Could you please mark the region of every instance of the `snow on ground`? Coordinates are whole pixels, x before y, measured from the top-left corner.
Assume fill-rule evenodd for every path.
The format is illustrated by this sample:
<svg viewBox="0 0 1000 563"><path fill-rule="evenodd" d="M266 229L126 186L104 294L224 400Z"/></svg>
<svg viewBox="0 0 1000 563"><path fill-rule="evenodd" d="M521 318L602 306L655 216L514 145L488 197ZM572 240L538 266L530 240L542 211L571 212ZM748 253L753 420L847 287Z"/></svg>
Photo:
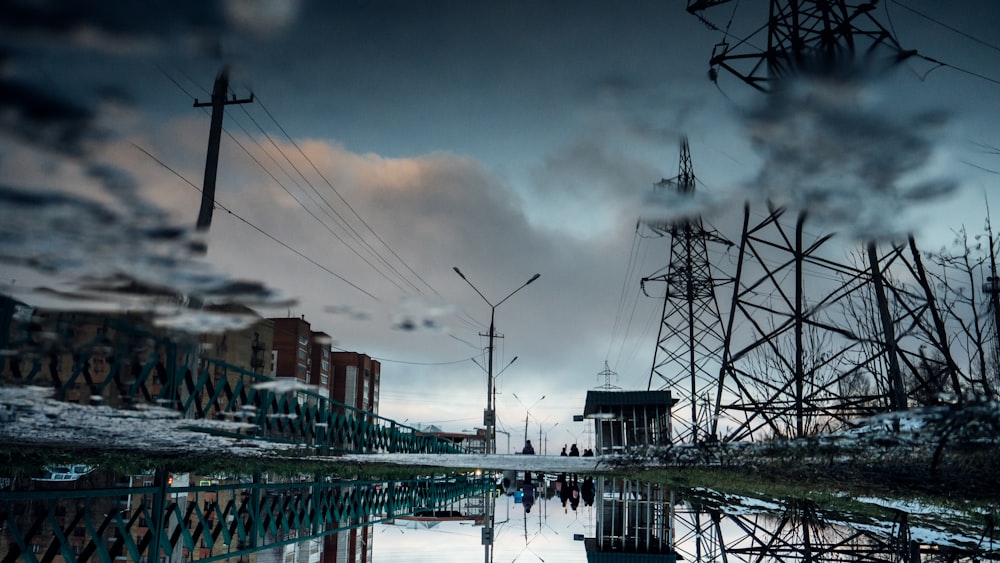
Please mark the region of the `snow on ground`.
<svg viewBox="0 0 1000 563"><path fill-rule="evenodd" d="M52 398L52 390L47 388L0 386L0 443L10 445L16 444L58 448L68 446L109 450L157 453L225 453L236 456L281 454L296 447L251 439L235 439L208 434L204 431L218 430L232 432L255 427L251 425L224 421L183 419L174 411L159 407L145 406L132 411L97 405L82 405L58 401ZM356 454L327 458L333 462L366 463L384 463L415 466L523 470L549 472L592 472L607 468L608 464L603 458L546 456L459 454Z"/></svg>
<svg viewBox="0 0 1000 563"><path fill-rule="evenodd" d="M945 508L938 505L928 505L915 500L886 499L874 497L853 497L856 501L892 509L907 513L912 515L919 514L928 514L941 516L946 515L960 516L966 514L959 510Z"/></svg>
<svg viewBox="0 0 1000 563"><path fill-rule="evenodd" d="M496 455L474 454L350 454L334 458L337 460L358 463L384 463L402 465L434 466L454 468L533 471L551 473L563 472L572 473L591 473L610 470L610 465L605 457L572 457L533 455Z"/></svg>
<svg viewBox="0 0 1000 563"><path fill-rule="evenodd" d="M233 432L246 427L238 423L219 421L182 419L173 411L159 407L146 407L135 410L125 410L97 405L86 406L52 399L52 390L46 388L0 386L0 443L11 445L29 445L49 447L77 447L136 452L187 453L227 452L233 455L261 455L282 450L284 446L257 440L237 440L189 430L195 428L222 430Z"/></svg>

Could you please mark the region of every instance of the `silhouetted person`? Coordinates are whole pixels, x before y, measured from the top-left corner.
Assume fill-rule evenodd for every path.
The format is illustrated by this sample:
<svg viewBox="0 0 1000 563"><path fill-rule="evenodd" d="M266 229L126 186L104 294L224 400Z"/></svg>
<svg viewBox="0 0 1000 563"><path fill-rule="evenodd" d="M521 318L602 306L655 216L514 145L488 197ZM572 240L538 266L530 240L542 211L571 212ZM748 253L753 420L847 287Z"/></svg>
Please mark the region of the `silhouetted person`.
<svg viewBox="0 0 1000 563"><path fill-rule="evenodd" d="M572 510L576 511L579 505L580 499L580 494L578 478L575 474L569 484L569 494L570 492L569 500Z"/></svg>
<svg viewBox="0 0 1000 563"><path fill-rule="evenodd" d="M570 449L569 456L574 457L578 457L580 456L580 452L576 444L573 444Z"/></svg>
<svg viewBox="0 0 1000 563"><path fill-rule="evenodd" d="M564 512L566 512L567 503L571 495L570 486L567 480L566 473L561 473L557 479L560 501L564 508Z"/></svg>
<svg viewBox="0 0 1000 563"><path fill-rule="evenodd" d="M535 451L532 445L530 440L527 440L524 447L523 446L522 453L524 455L534 455Z"/></svg>
<svg viewBox="0 0 1000 563"><path fill-rule="evenodd" d="M586 477L581 487L580 493L585 506L593 506L596 494L596 488L592 477Z"/></svg>
<svg viewBox="0 0 1000 563"><path fill-rule="evenodd" d="M588 448L586 448L581 456L586 457L593 457L594 453L592 449Z"/></svg>
<svg viewBox="0 0 1000 563"><path fill-rule="evenodd" d="M532 506L533 506L535 498L534 486L531 480L531 472L525 472L525 479L522 485L522 506L524 507L525 513L529 513Z"/></svg>
<svg viewBox="0 0 1000 563"><path fill-rule="evenodd" d="M560 456L567 456L567 447L565 444L560 454Z"/></svg>

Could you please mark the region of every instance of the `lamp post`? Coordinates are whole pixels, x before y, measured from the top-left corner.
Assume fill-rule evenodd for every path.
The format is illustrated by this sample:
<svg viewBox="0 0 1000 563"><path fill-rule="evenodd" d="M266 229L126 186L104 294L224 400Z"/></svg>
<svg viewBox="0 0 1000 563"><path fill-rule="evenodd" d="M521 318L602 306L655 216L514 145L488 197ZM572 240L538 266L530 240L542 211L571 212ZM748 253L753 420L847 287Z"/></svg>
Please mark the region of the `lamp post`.
<svg viewBox="0 0 1000 563"><path fill-rule="evenodd" d="M545 438L542 442L543 428L543 423L539 423L539 437L540 447L543 451L543 455L547 455L547 436L548 432L552 430L557 426L558 426L558 422L555 422L554 424L544 431Z"/></svg>
<svg viewBox="0 0 1000 563"><path fill-rule="evenodd" d="M525 421L525 425L524 440L526 444L528 437L528 425L530 410L546 397L543 395L530 406L526 406L514 392L512 395L526 410Z"/></svg>
<svg viewBox="0 0 1000 563"><path fill-rule="evenodd" d="M510 446L510 432L508 431L501 430L497 429L493 429L498 433L505 434L507 437L507 452L509 455L511 451Z"/></svg>
<svg viewBox="0 0 1000 563"><path fill-rule="evenodd" d="M489 301L466 277L457 267L453 267L454 271L491 307L491 318L489 330L488 363L488 374L487 407L485 415L485 419L487 434L487 454L495 453L495 415L493 395L493 366L495 327L495 309L516 293L539 278L541 274L537 273L524 283L495 304Z"/></svg>

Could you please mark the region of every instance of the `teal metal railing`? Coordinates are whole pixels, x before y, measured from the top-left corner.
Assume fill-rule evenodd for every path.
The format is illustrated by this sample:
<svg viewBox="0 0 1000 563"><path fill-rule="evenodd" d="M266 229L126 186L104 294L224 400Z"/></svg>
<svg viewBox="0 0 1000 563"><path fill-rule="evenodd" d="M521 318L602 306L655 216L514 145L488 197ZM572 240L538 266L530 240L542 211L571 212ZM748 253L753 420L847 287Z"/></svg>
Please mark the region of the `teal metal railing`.
<svg viewBox="0 0 1000 563"><path fill-rule="evenodd" d="M259 476L251 483L172 487L168 475L161 472L151 478L153 485L89 490L64 490L0 492L0 553L5 554L0 561L50 562L61 558L65 562L88 561L202 561L236 560L253 553L306 541L408 515L454 509L461 501L492 493L490 480L484 476L457 476L447 480L377 481L262 483Z"/></svg>

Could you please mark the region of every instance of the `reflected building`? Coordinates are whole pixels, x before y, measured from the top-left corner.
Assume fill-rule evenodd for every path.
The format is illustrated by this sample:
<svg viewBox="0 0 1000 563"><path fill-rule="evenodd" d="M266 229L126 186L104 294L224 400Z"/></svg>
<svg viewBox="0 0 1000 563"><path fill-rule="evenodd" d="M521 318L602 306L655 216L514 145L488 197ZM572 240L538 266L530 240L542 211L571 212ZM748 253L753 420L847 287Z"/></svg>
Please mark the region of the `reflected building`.
<svg viewBox="0 0 1000 563"><path fill-rule="evenodd" d="M633 480L601 477L597 479L596 516L596 537L584 539L588 563L606 563L654 561L671 563L679 559L673 547L674 534L670 491L658 485Z"/></svg>

